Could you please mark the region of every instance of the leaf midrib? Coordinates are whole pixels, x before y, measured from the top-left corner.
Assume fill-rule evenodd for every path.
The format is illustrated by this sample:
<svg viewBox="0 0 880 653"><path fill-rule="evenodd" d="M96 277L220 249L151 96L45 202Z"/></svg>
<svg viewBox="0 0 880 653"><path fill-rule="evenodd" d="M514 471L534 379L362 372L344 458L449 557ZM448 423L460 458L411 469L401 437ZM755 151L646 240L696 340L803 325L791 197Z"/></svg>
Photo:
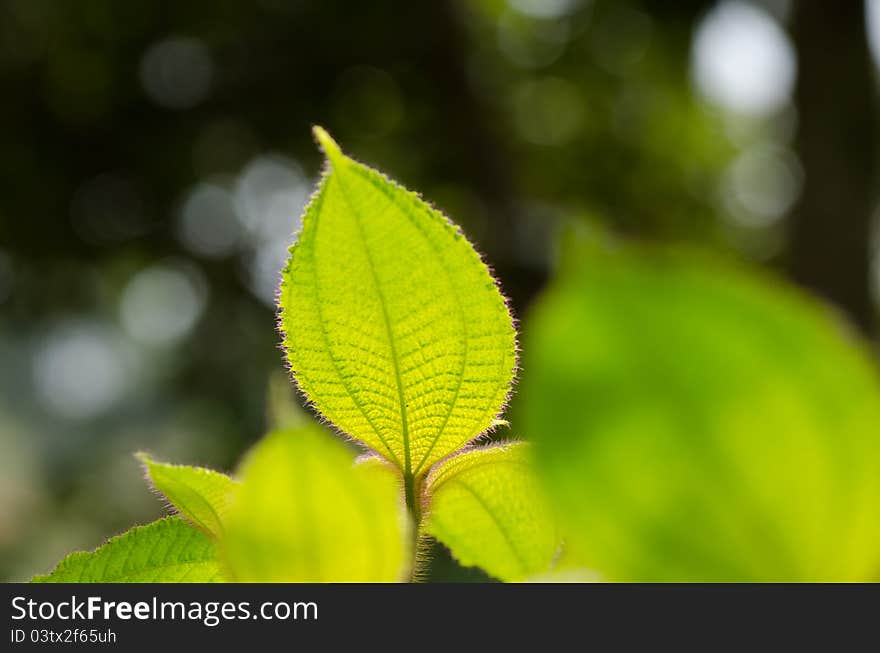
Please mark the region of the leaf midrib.
<svg viewBox="0 0 880 653"><path fill-rule="evenodd" d="M414 227L433 251L449 285L453 290L452 294L463 335L461 342L463 348L462 361L457 379L456 388L443 422L431 442L414 471L413 475L419 474L437 443L443 434L455 409L460 394L467 365L469 350L469 335L463 307L459 296L454 290L454 285L451 274L443 258L438 251L435 243L424 231L409 209L394 202L394 198L385 185L378 183L369 170L356 169L359 175L389 199L389 203L393 203ZM405 194L409 192L404 189L396 189ZM394 182L388 182L394 186Z"/></svg>
<svg viewBox="0 0 880 653"><path fill-rule="evenodd" d="M383 322L388 340L398 393L404 454L404 474L406 479L412 476L410 447L409 442L409 432L405 397L396 345L387 308L387 303L379 281L374 262L365 235L360 214L353 203L349 198L345 185L342 181L342 171L337 167L335 179L339 185L342 197L351 210L365 254L382 311Z"/></svg>

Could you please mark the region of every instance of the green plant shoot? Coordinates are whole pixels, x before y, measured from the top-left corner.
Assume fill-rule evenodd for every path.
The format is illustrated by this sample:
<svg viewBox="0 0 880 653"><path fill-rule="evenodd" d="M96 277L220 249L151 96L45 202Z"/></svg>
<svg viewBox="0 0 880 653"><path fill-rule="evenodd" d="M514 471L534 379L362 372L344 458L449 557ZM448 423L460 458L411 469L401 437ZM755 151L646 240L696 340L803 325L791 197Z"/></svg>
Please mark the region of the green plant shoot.
<svg viewBox="0 0 880 653"><path fill-rule="evenodd" d="M181 517L162 520L115 538L94 552L72 554L43 580L121 581L126 580L293 582L391 582L412 578L421 536L436 536L463 565L477 565L501 580L522 580L550 571L560 537L535 479L525 443L488 447L465 446L499 424L516 366L515 332L507 305L487 267L456 226L413 193L347 157L321 127L314 133L328 160L318 188L305 211L302 230L283 273L279 304L285 348L294 379L313 406L339 431L367 447L373 453L355 464L353 454L290 406L273 385L270 399L272 419L285 426L265 437L246 458L237 480L210 470L157 462L140 453L151 484Z"/></svg>

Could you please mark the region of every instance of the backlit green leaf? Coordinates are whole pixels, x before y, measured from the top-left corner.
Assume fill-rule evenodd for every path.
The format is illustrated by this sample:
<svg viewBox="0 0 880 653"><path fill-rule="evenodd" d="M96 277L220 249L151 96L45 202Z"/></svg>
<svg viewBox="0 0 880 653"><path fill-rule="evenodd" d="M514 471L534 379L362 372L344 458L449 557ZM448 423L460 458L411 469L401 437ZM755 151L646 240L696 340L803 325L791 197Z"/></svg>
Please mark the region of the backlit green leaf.
<svg viewBox="0 0 880 653"><path fill-rule="evenodd" d="M534 475L527 445L523 443L512 443L470 449L451 457L437 466L428 477L426 488L430 503L426 531L447 546L458 561L465 566L478 566L497 578L507 581L519 581L548 570L559 545L557 531Z"/></svg>
<svg viewBox="0 0 880 653"><path fill-rule="evenodd" d="M121 535L112 538L93 552L76 552L68 556L49 574L35 577L31 582L42 583L141 583L222 582L216 558L215 544L211 538L178 517L168 517L144 526L136 527Z"/></svg>
<svg viewBox="0 0 880 653"><path fill-rule="evenodd" d="M346 157L323 130L317 127L315 133L329 160L325 173L304 215L301 234L284 271L280 299L284 343L294 376L304 394L335 426L392 461L408 476L419 477L433 464L488 429L503 406L515 365L515 335L506 305L490 273L458 228L417 196L373 170Z"/></svg>
<svg viewBox="0 0 880 653"><path fill-rule="evenodd" d="M409 568L409 528L396 481L388 470L370 464L354 466L354 458L340 442L316 427L305 427L300 429L274 432L262 440L249 454L241 471L242 484L236 489L227 520L226 534L221 540L230 574L237 580L248 582L392 582L402 580Z"/></svg>
<svg viewBox="0 0 880 653"><path fill-rule="evenodd" d="M163 495L182 516L210 535L219 536L223 531L223 521L231 498L231 494L235 481L226 475L205 468L161 463L153 460L146 454L141 453L137 456L145 466L149 478L155 489Z"/></svg>
<svg viewBox="0 0 880 653"><path fill-rule="evenodd" d="M880 557L880 390L866 348L827 310L793 290L698 256L675 251L606 251L579 249L526 322L522 412L516 422L536 443L537 463L563 524L585 565L613 581L845 581L877 579Z"/></svg>

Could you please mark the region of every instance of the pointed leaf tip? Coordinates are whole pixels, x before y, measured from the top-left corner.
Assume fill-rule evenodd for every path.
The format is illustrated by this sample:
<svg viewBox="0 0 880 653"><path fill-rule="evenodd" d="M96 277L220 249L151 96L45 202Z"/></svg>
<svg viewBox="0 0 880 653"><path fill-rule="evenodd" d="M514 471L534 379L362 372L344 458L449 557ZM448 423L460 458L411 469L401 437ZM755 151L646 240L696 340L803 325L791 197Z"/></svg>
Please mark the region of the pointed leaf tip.
<svg viewBox="0 0 880 653"><path fill-rule="evenodd" d="M144 466L148 482L158 492L187 520L211 536L220 536L224 531L223 521L230 504L232 491L237 484L235 480L224 474L205 468L171 464L157 461L140 451L136 456Z"/></svg>
<svg viewBox="0 0 880 653"><path fill-rule="evenodd" d="M335 163L339 161L343 155L340 147L325 129L315 124L312 128L313 136L330 161Z"/></svg>

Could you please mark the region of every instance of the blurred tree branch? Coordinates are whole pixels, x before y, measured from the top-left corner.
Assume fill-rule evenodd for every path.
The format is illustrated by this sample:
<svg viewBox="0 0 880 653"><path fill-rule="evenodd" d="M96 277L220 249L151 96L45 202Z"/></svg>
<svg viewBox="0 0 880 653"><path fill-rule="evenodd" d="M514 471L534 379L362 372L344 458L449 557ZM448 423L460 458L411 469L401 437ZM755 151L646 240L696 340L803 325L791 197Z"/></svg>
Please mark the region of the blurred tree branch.
<svg viewBox="0 0 880 653"><path fill-rule="evenodd" d="M462 148L456 160L462 167L464 178L471 180L488 210L492 238L487 240L485 253L505 282L505 288L517 307L525 307L544 282L544 275L537 270L525 267L516 259L514 241L519 209L515 184L509 161L510 156L497 134L500 117L475 92L467 71L468 36L464 24L467 9L454 0L445 0L426 5L430 28L425 35L430 41L428 69L433 79L443 90L444 97L448 98L442 115L449 134Z"/></svg>
<svg viewBox="0 0 880 653"><path fill-rule="evenodd" d="M792 225L789 258L790 272L796 280L836 303L865 331L874 333L876 318L870 290L870 237L876 149L874 83L866 37L863 2L826 3L804 2L795 4L793 34L797 49L799 73L796 94L799 123L797 150L804 167L806 183Z"/></svg>

